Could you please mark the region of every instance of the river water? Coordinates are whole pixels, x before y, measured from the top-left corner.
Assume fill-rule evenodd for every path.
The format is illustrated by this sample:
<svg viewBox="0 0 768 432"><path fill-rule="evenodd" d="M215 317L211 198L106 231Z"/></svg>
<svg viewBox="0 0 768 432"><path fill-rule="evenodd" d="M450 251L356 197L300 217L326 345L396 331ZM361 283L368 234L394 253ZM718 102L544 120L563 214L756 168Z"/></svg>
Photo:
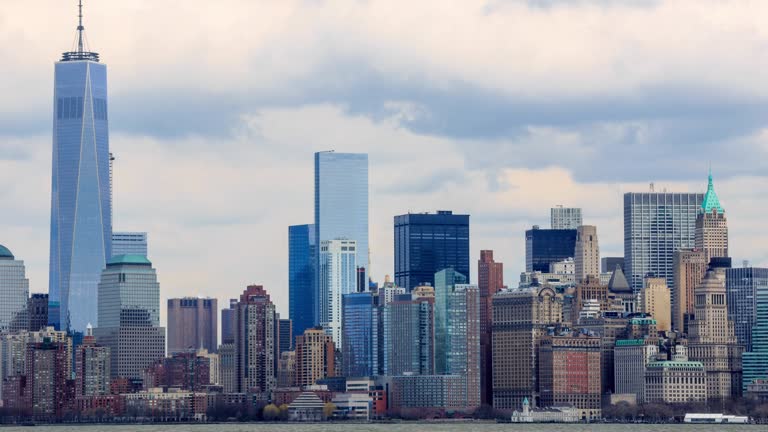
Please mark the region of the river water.
<svg viewBox="0 0 768 432"><path fill-rule="evenodd" d="M309 424L266 424L252 423L248 424L168 425L92 425L60 426L16 427L0 428L0 432L27 432L34 430L49 432L203 432L211 431L222 432L429 432L463 432L467 431L490 432L665 432L768 432L768 426L764 425L685 425L681 424L667 425L659 425L565 424L527 424L463 423L411 423L389 424L348 424L331 423Z"/></svg>

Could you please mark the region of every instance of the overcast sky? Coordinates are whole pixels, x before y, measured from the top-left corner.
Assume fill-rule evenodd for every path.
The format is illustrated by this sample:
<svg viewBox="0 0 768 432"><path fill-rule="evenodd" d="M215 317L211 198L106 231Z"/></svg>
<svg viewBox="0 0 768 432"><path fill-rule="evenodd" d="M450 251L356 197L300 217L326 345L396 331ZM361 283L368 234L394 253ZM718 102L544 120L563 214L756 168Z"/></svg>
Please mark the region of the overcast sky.
<svg viewBox="0 0 768 432"><path fill-rule="evenodd" d="M84 24L90 49L99 52L109 74L110 146L115 155L114 230L149 231L150 257L158 272L162 300L179 295L218 296L221 306L251 283L264 284L282 314L287 315L287 225L313 222L313 152L323 150L369 153L371 274L376 281L393 272L393 215L447 208L471 215L471 257L475 268L480 249L493 249L505 266L505 283L515 285L524 266L524 230L534 224L549 226L549 208L556 204L583 207L585 223L597 225L602 255L623 255L622 192L647 190L650 183L670 191L704 191L709 163L728 217L733 260L768 266L767 198L768 173L768 2L761 0L575 0L347 1L163 0L87 1ZM72 50L76 24L76 0L1 1L0 18L0 241L26 262L32 292L48 291L53 66L62 51Z"/></svg>

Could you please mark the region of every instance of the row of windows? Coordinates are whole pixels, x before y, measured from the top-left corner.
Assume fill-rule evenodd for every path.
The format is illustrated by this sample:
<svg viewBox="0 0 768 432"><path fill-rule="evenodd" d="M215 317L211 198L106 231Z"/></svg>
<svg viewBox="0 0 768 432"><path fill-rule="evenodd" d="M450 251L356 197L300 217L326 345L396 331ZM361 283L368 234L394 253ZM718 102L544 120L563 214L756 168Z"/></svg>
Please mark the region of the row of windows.
<svg viewBox="0 0 768 432"><path fill-rule="evenodd" d="M64 97L57 100L57 119L63 120L74 119L82 119L84 110L84 97ZM93 109L95 120L107 120L107 106L106 99L100 98L93 98Z"/></svg>

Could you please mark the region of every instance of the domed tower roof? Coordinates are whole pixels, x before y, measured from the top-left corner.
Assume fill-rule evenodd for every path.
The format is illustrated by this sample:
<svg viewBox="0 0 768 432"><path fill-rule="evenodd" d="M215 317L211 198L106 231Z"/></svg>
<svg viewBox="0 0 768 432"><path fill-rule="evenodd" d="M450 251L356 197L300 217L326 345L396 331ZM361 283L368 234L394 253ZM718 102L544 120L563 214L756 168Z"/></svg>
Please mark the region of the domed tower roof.
<svg viewBox="0 0 768 432"><path fill-rule="evenodd" d="M10 250L1 244L0 245L0 259L14 259L14 255L12 254Z"/></svg>

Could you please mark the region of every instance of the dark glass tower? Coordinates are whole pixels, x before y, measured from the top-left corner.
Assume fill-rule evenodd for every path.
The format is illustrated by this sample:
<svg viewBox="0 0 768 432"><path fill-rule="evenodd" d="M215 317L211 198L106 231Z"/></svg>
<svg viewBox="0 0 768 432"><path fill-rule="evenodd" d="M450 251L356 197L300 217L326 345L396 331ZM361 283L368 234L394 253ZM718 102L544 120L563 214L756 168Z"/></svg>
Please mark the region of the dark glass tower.
<svg viewBox="0 0 768 432"><path fill-rule="evenodd" d="M83 43L82 5L78 29L77 50L63 53L61 60L55 64L53 136L49 287L49 322L57 328L84 332L88 323L98 327L97 312L97 288L107 258L111 257L111 206L107 103L107 73L105 64L99 63L99 54L84 50Z"/></svg>
<svg viewBox="0 0 768 432"><path fill-rule="evenodd" d="M428 283L434 286L435 273L446 268L451 268L464 275L469 275L469 248L470 238L469 215L455 215L450 211L439 211L435 214L424 213L420 214L411 213L394 217L394 233L395 281L397 285L411 290L421 284Z"/></svg>
<svg viewBox="0 0 768 432"><path fill-rule="evenodd" d="M539 229L537 225L531 229L526 231L525 235L526 239L526 271L538 271L544 273L548 273L550 264L574 257L577 230L573 229Z"/></svg>
<svg viewBox="0 0 768 432"><path fill-rule="evenodd" d="M369 292L351 293L343 296L343 315L342 326L343 330L342 347L344 377L367 377L376 375L378 370L378 318L373 294Z"/></svg>
<svg viewBox="0 0 768 432"><path fill-rule="evenodd" d="M314 240L315 230L313 224L289 226L289 316L293 323L292 328L292 337L303 334L305 330L318 324L314 312L315 295L314 280L315 275L314 266L314 250L315 244Z"/></svg>

